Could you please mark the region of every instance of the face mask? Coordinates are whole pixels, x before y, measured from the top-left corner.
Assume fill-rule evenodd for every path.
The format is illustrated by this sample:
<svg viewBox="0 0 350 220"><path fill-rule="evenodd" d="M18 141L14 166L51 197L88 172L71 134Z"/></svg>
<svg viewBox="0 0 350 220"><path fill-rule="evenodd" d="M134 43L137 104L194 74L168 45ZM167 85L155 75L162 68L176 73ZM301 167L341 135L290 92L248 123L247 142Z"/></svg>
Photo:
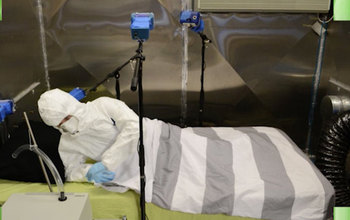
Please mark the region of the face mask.
<svg viewBox="0 0 350 220"><path fill-rule="evenodd" d="M63 123L60 127L61 132L66 133L71 133L69 134L73 135L79 132L78 130L79 120L75 117L71 117L71 118Z"/></svg>

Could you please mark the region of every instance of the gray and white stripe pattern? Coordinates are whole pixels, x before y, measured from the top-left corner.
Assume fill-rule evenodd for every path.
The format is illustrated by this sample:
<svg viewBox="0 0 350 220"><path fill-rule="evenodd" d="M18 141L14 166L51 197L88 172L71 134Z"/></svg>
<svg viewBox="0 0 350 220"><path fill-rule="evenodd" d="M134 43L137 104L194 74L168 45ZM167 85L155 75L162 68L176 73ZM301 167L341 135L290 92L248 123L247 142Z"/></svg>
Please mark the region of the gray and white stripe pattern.
<svg viewBox="0 0 350 220"><path fill-rule="evenodd" d="M148 134L145 138L147 178L146 189L146 197L147 201L171 210L193 213L223 214L275 220L317 220L326 219L333 204L334 189L331 185L288 137L281 131L275 128L261 127L221 128L181 128L155 120L145 119L145 128ZM117 176L115 179L118 184L123 185L129 181L119 182ZM138 185L134 182L132 189Z"/></svg>
<svg viewBox="0 0 350 220"><path fill-rule="evenodd" d="M237 130L242 132L249 136L251 143L255 160L260 177L264 182L264 189L265 195L261 218L266 219L279 219L290 220L294 198L294 188L287 174L280 155L275 145L274 145L266 134L260 133L255 129L251 127L247 127L245 128L237 128Z"/></svg>
<svg viewBox="0 0 350 220"><path fill-rule="evenodd" d="M234 182L234 175L232 167L233 162L232 153L232 146L230 142L223 140L219 138L214 130L210 128L194 128L193 131L196 134L201 136L206 137L207 141L206 146L207 146L206 155L206 172L205 183L206 187L205 189L203 202L202 213L222 213L230 215L233 210L234 187L232 183Z"/></svg>
<svg viewBox="0 0 350 220"><path fill-rule="evenodd" d="M154 179L153 188L152 202L162 207L169 209L171 208L169 201L172 201L179 172L181 154L181 150L180 137L181 132L180 128L168 125L170 124L163 124L162 126L157 157L156 167Z"/></svg>

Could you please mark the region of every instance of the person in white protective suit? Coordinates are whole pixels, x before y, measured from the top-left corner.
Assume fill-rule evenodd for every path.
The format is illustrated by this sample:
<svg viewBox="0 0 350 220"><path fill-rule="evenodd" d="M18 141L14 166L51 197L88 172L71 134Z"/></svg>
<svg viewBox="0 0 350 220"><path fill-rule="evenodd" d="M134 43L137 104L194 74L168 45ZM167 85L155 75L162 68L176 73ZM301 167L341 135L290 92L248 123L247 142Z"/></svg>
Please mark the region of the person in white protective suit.
<svg viewBox="0 0 350 220"><path fill-rule="evenodd" d="M113 180L115 174L111 170L119 164L132 153L137 150L139 134L138 117L124 102L107 97L102 97L90 102L82 103L69 94L59 89L53 89L42 94L38 102L39 113L42 119L46 124L54 127L62 133L59 145L59 153L65 167L65 173L67 181L88 181L98 183L107 182ZM95 160L96 164L89 164L85 162L89 159Z"/></svg>

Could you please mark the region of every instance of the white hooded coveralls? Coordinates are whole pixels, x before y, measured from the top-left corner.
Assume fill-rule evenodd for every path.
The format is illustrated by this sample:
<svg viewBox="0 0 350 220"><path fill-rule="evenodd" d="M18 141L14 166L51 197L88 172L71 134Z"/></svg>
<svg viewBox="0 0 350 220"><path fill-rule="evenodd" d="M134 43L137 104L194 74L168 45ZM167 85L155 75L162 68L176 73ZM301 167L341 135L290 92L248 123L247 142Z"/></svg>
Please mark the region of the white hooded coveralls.
<svg viewBox="0 0 350 220"><path fill-rule="evenodd" d="M46 124L57 128L58 124L68 115L78 118L78 133L73 135L62 132L58 150L64 165L67 181L86 181L86 175L92 164L87 164L86 160L90 158L96 161L100 161L106 166L108 170L113 170L131 154L137 150L139 135L138 117L124 102L112 98L104 97L99 98L91 102L81 103L68 93L58 89L53 89L42 94L38 102L39 112L41 117Z"/></svg>

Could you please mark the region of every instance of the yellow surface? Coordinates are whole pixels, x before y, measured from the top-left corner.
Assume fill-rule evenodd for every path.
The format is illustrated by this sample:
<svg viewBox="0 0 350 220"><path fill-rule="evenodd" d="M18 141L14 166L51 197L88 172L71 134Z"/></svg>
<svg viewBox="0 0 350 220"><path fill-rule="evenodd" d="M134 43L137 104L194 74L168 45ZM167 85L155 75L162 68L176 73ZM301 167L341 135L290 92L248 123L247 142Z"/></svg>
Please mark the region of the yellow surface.
<svg viewBox="0 0 350 220"><path fill-rule="evenodd" d="M107 191L101 188L97 188L90 183L65 183L65 192L88 192L92 208L93 216L95 218L119 218L125 215L128 220L135 220L140 219L138 209L139 199L139 195L132 191L129 191L125 193L116 193ZM149 220L217 220L251 220L251 218L235 217L223 215L197 215L171 211L160 208L152 204L146 204L146 213ZM35 183L29 183L4 180L0 180L0 204L2 205L12 193L39 192L48 192L49 190L47 184Z"/></svg>

